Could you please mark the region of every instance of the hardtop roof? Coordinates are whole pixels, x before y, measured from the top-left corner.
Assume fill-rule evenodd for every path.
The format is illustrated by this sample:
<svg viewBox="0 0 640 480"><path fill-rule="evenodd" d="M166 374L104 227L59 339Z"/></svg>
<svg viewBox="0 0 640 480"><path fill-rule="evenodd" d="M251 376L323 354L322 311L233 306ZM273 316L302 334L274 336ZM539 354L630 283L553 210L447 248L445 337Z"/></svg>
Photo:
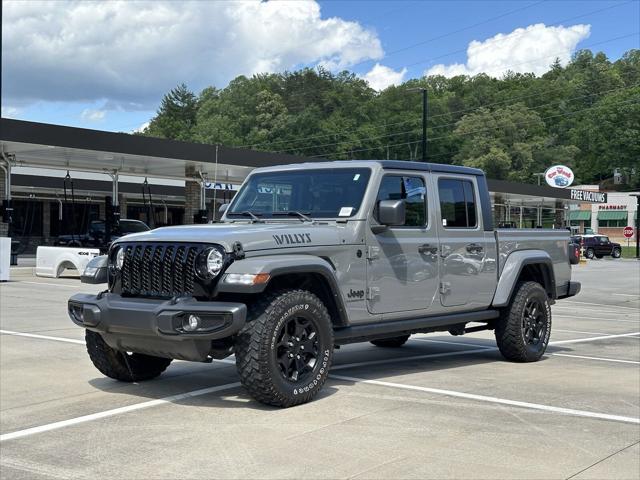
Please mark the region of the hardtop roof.
<svg viewBox="0 0 640 480"><path fill-rule="evenodd" d="M350 167L357 168L378 166L386 170L409 170L461 174L479 176L484 176L484 172L479 169L463 166L442 164L414 161L390 160L339 160L335 161L305 162L259 168L255 171L283 171L289 169L316 169L339 168L346 168Z"/></svg>

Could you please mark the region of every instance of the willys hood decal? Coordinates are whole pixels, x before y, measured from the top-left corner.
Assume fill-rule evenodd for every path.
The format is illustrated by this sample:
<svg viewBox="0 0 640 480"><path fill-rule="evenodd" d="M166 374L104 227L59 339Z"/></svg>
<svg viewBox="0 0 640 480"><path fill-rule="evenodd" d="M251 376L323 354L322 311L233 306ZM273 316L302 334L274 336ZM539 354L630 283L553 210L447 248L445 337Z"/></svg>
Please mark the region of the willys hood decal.
<svg viewBox="0 0 640 480"><path fill-rule="evenodd" d="M129 235L119 238L116 243L127 242L172 242L195 243L215 243L224 247L225 251L232 252L234 242L240 242L245 251L292 247L310 245L333 245L339 243L338 232L335 225L322 225L307 223L285 223L271 224L267 223L253 224L230 224L213 224L164 227L149 231Z"/></svg>

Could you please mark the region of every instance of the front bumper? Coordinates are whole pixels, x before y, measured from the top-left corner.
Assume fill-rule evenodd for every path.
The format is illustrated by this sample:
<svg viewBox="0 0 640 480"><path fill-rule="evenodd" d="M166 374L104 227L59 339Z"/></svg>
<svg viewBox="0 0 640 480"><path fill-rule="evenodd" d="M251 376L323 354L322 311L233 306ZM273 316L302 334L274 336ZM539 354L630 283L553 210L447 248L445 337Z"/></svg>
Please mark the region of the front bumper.
<svg viewBox="0 0 640 480"><path fill-rule="evenodd" d="M101 295L77 294L68 300L68 312L71 319L75 324L101 334L107 344L115 349L171 358L198 361L206 361L212 350L212 341L231 337L241 329L246 320L246 305L241 303L198 301L192 298L182 298L175 300L164 300L124 297L110 292ZM190 315L197 315L201 320L203 330L195 331L187 331L184 327L184 319Z"/></svg>

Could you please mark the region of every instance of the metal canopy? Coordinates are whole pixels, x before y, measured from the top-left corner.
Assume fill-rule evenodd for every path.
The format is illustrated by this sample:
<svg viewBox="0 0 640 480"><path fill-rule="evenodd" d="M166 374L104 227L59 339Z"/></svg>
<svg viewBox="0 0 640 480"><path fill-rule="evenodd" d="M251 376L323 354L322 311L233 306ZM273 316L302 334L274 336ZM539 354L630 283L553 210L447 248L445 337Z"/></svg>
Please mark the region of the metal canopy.
<svg viewBox="0 0 640 480"><path fill-rule="evenodd" d="M15 156L15 165L55 169L94 172L117 171L122 175L145 176L180 180L191 179L200 179L198 172L206 174L208 180L229 183L241 183L253 168L306 161L303 157L229 148L221 146L198 144L119 133L108 132L9 119L0 119L0 152Z"/></svg>

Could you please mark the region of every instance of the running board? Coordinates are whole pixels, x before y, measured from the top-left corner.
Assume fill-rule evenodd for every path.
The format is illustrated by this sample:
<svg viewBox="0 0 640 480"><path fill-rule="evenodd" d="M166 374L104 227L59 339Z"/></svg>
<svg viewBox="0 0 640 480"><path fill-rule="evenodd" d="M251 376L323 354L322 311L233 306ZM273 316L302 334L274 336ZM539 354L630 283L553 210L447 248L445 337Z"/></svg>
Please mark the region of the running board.
<svg viewBox="0 0 640 480"><path fill-rule="evenodd" d="M334 343L338 345L394 336L399 336L404 334L425 333L436 331L448 331L450 326L459 325L463 326L470 322L486 322L499 318L499 312L495 310L484 310L475 312L457 313L445 315L414 318L388 321L338 328L334 329Z"/></svg>

